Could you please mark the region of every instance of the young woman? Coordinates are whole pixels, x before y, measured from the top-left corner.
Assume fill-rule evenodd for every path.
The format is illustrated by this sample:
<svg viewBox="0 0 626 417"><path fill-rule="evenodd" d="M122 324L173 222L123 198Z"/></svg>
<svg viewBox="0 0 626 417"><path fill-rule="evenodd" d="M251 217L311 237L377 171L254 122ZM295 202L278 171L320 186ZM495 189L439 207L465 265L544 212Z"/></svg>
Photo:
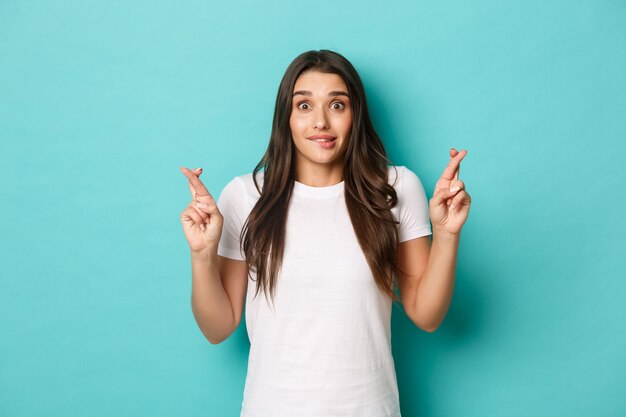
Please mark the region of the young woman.
<svg viewBox="0 0 626 417"><path fill-rule="evenodd" d="M467 152L450 150L450 160L436 186L433 197L428 202L420 179L408 168L389 166L384 148L370 121L363 85L355 69L344 57L329 50L302 53L288 67L279 87L270 141L265 154L252 173L235 177L223 190L217 204L199 178L203 169L180 168L188 180L193 201L181 213L181 223L192 253L192 311L201 330L210 343L221 343L238 327L246 305L246 323L251 346L241 415L249 417L296 416L400 416L399 398L390 342L391 307L394 301L401 301L408 316L419 328L432 333L443 320L451 303L460 233L469 211L470 197L458 176L460 164Z"/></svg>

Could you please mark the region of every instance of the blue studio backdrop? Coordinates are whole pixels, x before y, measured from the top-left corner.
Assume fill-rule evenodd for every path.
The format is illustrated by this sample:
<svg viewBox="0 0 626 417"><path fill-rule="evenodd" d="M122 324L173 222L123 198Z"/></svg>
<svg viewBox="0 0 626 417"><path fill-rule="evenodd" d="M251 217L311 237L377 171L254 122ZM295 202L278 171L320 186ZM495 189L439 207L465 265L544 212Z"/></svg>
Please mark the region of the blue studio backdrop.
<svg viewBox="0 0 626 417"><path fill-rule="evenodd" d="M440 2L284 1L5 1L0 1L0 276L0 417L112 416L239 416L249 349L244 320L232 337L217 346L208 343L195 323L190 306L191 264L179 217L191 196L179 166L204 167L203 180L216 197L231 178L251 171L267 146L278 83L291 60L307 49L333 49L348 57L363 78L374 122L394 164L407 166L419 175L430 198L452 147L469 150L459 173L474 201L460 243L455 293L447 318L434 334L417 329L398 306L393 309L392 339L403 417L626 416L625 276L622 264L625 246L626 56L626 2L613 0Z"/></svg>

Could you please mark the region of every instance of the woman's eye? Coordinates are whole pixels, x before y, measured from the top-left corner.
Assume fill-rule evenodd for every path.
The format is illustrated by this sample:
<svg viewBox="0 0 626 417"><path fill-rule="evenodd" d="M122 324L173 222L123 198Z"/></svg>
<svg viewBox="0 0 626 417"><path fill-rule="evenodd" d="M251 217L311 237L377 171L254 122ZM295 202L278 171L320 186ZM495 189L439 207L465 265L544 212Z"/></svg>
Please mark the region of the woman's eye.
<svg viewBox="0 0 626 417"><path fill-rule="evenodd" d="M298 106L299 109L304 110L308 110L310 106L309 105L308 103L300 103Z"/></svg>
<svg viewBox="0 0 626 417"><path fill-rule="evenodd" d="M332 108L336 110L340 110L345 108L345 105L343 103L339 102L336 102L332 104Z"/></svg>

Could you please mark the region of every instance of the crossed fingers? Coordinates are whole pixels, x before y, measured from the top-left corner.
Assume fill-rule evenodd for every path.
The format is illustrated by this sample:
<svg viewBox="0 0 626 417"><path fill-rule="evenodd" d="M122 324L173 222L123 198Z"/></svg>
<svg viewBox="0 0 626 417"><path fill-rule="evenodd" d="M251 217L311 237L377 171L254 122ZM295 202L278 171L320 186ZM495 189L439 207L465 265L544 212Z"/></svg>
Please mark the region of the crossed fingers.
<svg viewBox="0 0 626 417"><path fill-rule="evenodd" d="M457 152L456 149L452 148L451 153L451 158L449 163L443 172L440 179L450 181L457 181L459 176L460 167L460 163L463 158L467 155L467 150L462 150L461 152Z"/></svg>
<svg viewBox="0 0 626 417"><path fill-rule="evenodd" d="M214 203L214 200L209 191L198 177L202 170L203 169L199 168L193 171L188 169L184 167L180 167L180 169L187 178L189 182L189 185L192 198L197 202L208 203ZM197 176L194 171L198 172Z"/></svg>

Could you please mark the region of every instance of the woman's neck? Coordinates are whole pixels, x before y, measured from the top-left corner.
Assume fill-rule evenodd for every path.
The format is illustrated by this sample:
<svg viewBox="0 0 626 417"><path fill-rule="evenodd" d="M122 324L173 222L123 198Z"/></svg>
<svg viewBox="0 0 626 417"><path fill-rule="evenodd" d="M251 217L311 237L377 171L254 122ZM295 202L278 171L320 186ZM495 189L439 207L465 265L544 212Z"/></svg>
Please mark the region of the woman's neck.
<svg viewBox="0 0 626 417"><path fill-rule="evenodd" d="M296 181L309 186L316 187L322 187L335 185L343 181L343 165L337 164L331 167L323 166L314 166L296 167Z"/></svg>

